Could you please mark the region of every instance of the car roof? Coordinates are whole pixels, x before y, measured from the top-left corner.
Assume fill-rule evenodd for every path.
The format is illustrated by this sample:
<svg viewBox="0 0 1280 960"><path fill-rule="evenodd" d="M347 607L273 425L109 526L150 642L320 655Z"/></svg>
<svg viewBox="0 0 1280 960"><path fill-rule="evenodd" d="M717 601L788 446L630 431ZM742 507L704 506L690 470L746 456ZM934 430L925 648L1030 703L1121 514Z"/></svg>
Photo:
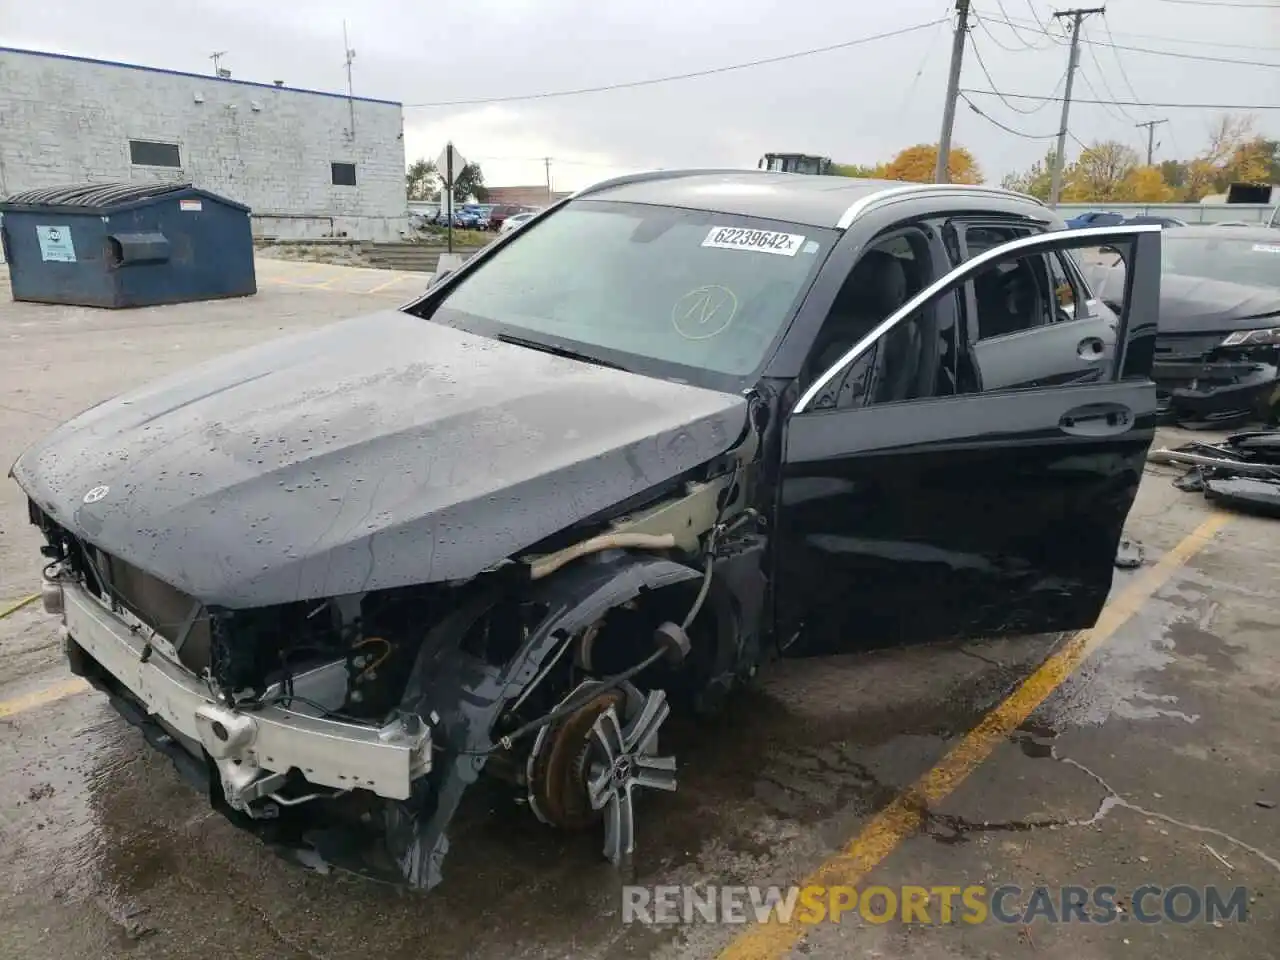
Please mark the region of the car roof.
<svg viewBox="0 0 1280 960"><path fill-rule="evenodd" d="M1225 225L1217 226L1201 224L1190 224L1183 227L1179 227L1176 234L1177 238L1190 238L1211 239L1234 238L1244 240L1255 240L1280 243L1280 229L1261 224L1254 226L1231 226Z"/></svg>
<svg viewBox="0 0 1280 960"><path fill-rule="evenodd" d="M687 170L653 172L608 180L575 194L575 198L601 199L703 210L726 214L780 220L811 226L844 229L861 213L880 200L907 195L954 196L958 194L984 193L1010 199L1018 199L1040 206L1040 200L999 188L958 184L927 184L751 170Z"/></svg>

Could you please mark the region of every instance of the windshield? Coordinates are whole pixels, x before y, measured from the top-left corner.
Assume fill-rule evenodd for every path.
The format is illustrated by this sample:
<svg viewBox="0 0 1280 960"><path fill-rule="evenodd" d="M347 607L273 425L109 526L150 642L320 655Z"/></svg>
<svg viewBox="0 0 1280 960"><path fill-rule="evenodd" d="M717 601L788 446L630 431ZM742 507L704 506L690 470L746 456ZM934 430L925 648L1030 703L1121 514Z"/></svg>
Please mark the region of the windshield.
<svg viewBox="0 0 1280 960"><path fill-rule="evenodd" d="M1162 234L1162 266L1164 272L1227 282L1280 288L1280 231L1274 242L1266 242L1251 238L1228 237L1218 238L1179 237L1172 233Z"/></svg>
<svg viewBox="0 0 1280 960"><path fill-rule="evenodd" d="M759 369L785 327L836 236L835 231L693 210L603 201L577 201L520 233L441 300L431 319L487 335L510 335L572 350L634 370L721 386L726 379L742 379Z"/></svg>

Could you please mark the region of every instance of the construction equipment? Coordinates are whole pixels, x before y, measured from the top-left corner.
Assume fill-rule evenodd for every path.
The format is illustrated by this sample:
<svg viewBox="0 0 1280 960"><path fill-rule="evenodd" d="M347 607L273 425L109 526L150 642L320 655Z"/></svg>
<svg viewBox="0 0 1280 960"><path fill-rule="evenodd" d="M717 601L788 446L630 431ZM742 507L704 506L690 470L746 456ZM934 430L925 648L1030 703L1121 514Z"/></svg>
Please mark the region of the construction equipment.
<svg viewBox="0 0 1280 960"><path fill-rule="evenodd" d="M766 153L758 163L758 168L776 172L784 172L814 175L825 175L831 172L831 158L797 153Z"/></svg>

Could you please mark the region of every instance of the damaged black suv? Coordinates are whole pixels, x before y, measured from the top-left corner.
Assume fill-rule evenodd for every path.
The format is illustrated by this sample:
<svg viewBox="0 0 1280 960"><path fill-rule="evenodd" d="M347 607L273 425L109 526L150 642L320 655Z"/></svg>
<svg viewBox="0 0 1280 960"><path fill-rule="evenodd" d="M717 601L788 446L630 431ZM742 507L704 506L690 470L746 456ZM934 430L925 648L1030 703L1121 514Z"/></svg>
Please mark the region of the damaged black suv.
<svg viewBox="0 0 1280 960"><path fill-rule="evenodd" d="M1150 376L1159 292L1159 226L1069 230L1040 202L1002 190L743 171L660 172L604 182L552 207L404 305L233 354L88 410L24 453L12 470L46 539L44 605L65 623L69 661L242 824L280 825L302 810L331 812L332 829L307 832L322 852L344 823L374 828L361 861L427 888L440 880L449 824L464 793L482 774L505 780L541 821L569 829L604 823L605 855L616 860L632 850L635 789L675 789L676 760L659 749L659 730L672 708L708 711L773 657L856 650L866 645L1082 628L1093 624L1110 589L1114 555L1153 434L1156 392ZM1092 296L1074 252L1105 247L1126 258L1125 290L1111 309Z"/></svg>

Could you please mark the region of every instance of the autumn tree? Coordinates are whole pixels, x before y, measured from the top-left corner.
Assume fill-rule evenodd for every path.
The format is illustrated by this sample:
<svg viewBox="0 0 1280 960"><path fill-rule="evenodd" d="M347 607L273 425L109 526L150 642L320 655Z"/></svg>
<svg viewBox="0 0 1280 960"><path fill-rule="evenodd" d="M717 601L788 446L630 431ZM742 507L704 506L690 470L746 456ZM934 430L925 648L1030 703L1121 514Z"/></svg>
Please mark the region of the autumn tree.
<svg viewBox="0 0 1280 960"><path fill-rule="evenodd" d="M901 151L883 167L879 175L887 179L915 182L933 182L939 147L935 144L917 144ZM972 154L963 147L952 147L948 156L948 175L950 182L975 184L983 182L983 176Z"/></svg>
<svg viewBox="0 0 1280 960"><path fill-rule="evenodd" d="M429 201L438 199L440 191L437 182L437 170L434 162L424 159L420 159L411 163L406 172L406 192L408 200L418 200Z"/></svg>
<svg viewBox="0 0 1280 960"><path fill-rule="evenodd" d="M1108 201L1124 200L1124 181L1139 165L1139 155L1135 149L1117 141L1097 141L1084 149L1077 161L1066 168L1063 179L1064 186L1061 198L1064 202Z"/></svg>
<svg viewBox="0 0 1280 960"><path fill-rule="evenodd" d="M1145 203L1162 203L1174 201L1177 192L1164 181L1160 168L1153 165L1136 167L1125 176L1119 188L1119 198L1127 201Z"/></svg>

